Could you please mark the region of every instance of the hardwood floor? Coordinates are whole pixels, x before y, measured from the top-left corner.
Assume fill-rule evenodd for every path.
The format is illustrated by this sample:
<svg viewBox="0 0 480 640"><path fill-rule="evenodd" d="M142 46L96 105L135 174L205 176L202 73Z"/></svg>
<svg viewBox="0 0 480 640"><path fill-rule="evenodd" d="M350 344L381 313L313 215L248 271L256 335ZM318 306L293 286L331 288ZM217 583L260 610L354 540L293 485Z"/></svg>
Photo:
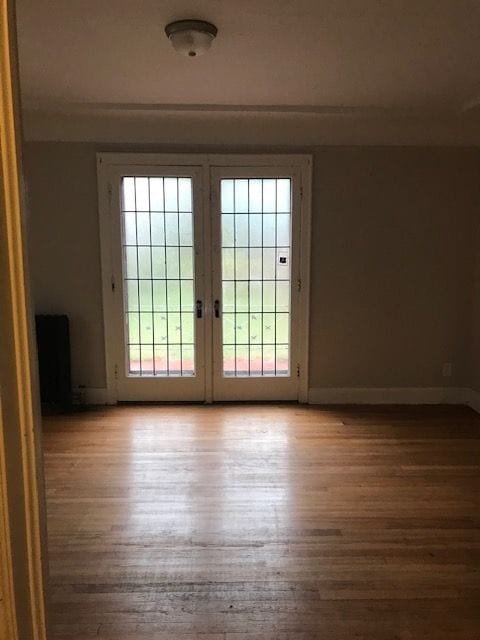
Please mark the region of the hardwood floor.
<svg viewBox="0 0 480 640"><path fill-rule="evenodd" d="M46 420L44 441L48 502L51 585L51 639L201 640L479 640L480 630L480 418L469 409L441 407L391 408L321 408L286 405L120 407Z"/></svg>

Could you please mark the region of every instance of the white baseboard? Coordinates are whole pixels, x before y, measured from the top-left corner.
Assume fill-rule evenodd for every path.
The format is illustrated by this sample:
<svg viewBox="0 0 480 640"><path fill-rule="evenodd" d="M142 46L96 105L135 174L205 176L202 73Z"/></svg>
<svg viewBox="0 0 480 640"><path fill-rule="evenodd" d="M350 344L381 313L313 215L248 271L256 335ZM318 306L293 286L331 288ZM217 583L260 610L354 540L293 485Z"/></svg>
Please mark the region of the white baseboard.
<svg viewBox="0 0 480 640"><path fill-rule="evenodd" d="M308 404L429 404L450 404L467 405L480 414L480 392L468 388L434 387L416 388L412 387L388 388L310 388L308 395ZM107 388L74 388L74 394L82 403L92 405L109 405L116 404L116 400Z"/></svg>
<svg viewBox="0 0 480 640"><path fill-rule="evenodd" d="M310 404L470 404L472 390L464 388L425 387L427 388L399 387L401 388L310 388L308 400Z"/></svg>
<svg viewBox="0 0 480 640"><path fill-rule="evenodd" d="M468 398L466 402L470 407L480 414L480 392L476 391L472 389L468 389Z"/></svg>
<svg viewBox="0 0 480 640"><path fill-rule="evenodd" d="M116 404L116 400L112 396L107 388L87 388L83 387L81 388L77 387L73 389L74 395L74 400L75 404L96 405L107 405Z"/></svg>

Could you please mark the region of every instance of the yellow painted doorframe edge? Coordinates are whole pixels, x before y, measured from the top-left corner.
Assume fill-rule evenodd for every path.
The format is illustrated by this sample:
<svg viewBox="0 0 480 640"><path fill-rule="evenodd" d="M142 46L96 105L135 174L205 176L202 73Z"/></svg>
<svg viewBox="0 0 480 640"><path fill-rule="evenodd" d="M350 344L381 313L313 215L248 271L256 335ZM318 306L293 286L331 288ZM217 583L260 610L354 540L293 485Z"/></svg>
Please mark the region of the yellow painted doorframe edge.
<svg viewBox="0 0 480 640"><path fill-rule="evenodd" d="M21 453L23 477L24 509L26 528L25 535L27 543L28 573L32 632L34 640L46 640L46 631L39 499L31 374L29 337L23 249L23 236L18 168L17 139L13 85L15 72L12 66L12 18L13 12L10 0L0 0L0 84L0 141L8 256L11 300L12 307L15 366L12 371L17 389L19 427L21 434ZM7 591L4 596L7 608L11 613L15 611L15 602L10 571L10 579L5 580Z"/></svg>
<svg viewBox="0 0 480 640"><path fill-rule="evenodd" d="M12 568L12 557L9 543L11 534L9 517L8 512L8 499L7 495L4 441L3 437L4 429L1 396L0 399L0 528L0 565L1 569L0 598L0 637L14 640L18 640L14 587Z"/></svg>

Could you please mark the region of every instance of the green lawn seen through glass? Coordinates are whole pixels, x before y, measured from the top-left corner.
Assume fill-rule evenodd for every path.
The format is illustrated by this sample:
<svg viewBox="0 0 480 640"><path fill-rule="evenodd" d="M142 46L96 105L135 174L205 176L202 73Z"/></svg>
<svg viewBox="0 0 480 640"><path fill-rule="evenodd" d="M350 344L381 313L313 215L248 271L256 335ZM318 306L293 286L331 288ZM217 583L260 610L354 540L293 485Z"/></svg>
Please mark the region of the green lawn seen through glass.
<svg viewBox="0 0 480 640"><path fill-rule="evenodd" d="M126 340L128 344L129 372L135 375L193 375L195 371L195 302L192 199L190 178L141 178L124 178L123 217L123 257ZM289 370L290 314L290 179L222 179L221 250L222 288L222 335L224 375L287 375Z"/></svg>

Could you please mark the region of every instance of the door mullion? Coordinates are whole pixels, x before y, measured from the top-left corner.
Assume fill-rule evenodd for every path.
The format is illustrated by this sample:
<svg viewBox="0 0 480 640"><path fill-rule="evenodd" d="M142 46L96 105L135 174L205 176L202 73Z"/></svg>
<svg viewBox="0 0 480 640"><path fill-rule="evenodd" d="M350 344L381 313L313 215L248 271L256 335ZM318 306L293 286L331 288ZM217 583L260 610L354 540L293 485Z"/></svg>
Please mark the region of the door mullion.
<svg viewBox="0 0 480 640"><path fill-rule="evenodd" d="M204 268L203 281L203 293L204 317L205 389L205 402L210 404L213 400L213 329L212 325L213 321L213 307L212 303L213 289L213 263L212 256L215 244L212 240L212 192L210 182L210 168L208 162L204 162L202 169L203 193L203 264Z"/></svg>

